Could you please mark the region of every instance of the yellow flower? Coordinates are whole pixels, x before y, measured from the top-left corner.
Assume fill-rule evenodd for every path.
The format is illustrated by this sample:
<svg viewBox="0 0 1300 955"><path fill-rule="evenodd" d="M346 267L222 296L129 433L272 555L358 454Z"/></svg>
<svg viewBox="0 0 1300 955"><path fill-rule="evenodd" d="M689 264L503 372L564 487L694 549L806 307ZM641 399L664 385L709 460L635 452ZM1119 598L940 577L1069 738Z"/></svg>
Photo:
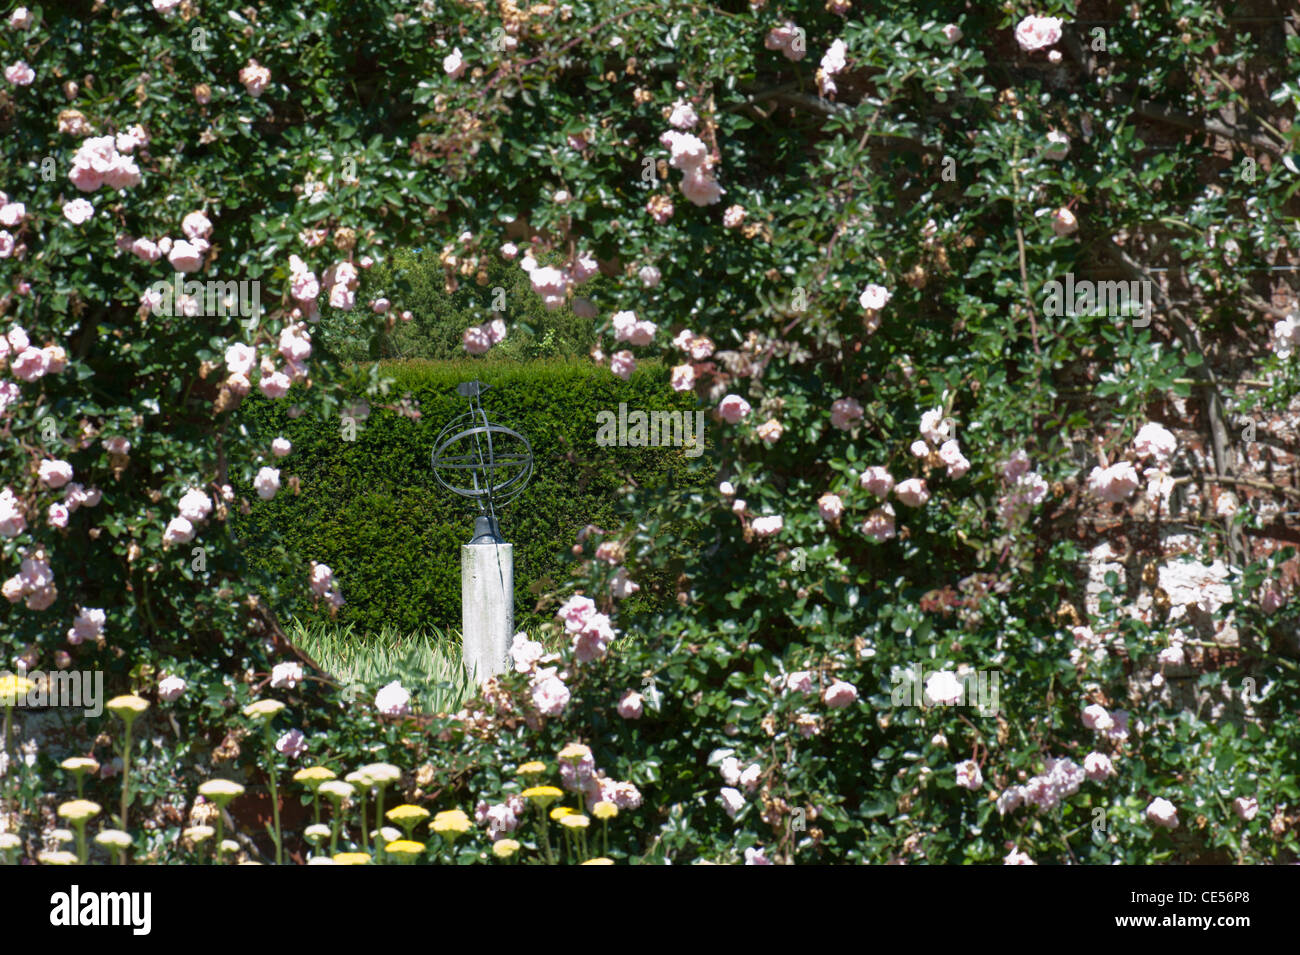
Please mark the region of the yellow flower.
<svg viewBox="0 0 1300 955"><path fill-rule="evenodd" d="M262 699L250 704L243 709L243 714L252 719L268 719L273 717L285 708L285 704L277 700L271 699Z"/></svg>
<svg viewBox="0 0 1300 955"><path fill-rule="evenodd" d="M605 820L615 818L618 814L618 808L614 803L602 800L596 803L593 809L593 813L598 819Z"/></svg>
<svg viewBox="0 0 1300 955"><path fill-rule="evenodd" d="M411 840L397 840L387 844L384 851L397 857L403 861L412 861L424 851L425 847L423 843Z"/></svg>
<svg viewBox="0 0 1300 955"><path fill-rule="evenodd" d="M128 722L147 710L150 705L147 700L135 695L122 695L112 699L106 704L106 708Z"/></svg>
<svg viewBox="0 0 1300 955"><path fill-rule="evenodd" d="M536 803L544 809L557 799L563 796L562 790L553 786L538 786L524 790L522 796Z"/></svg>
<svg viewBox="0 0 1300 955"><path fill-rule="evenodd" d="M550 810L549 816L552 820L559 821L565 817L576 813L576 810L569 807L562 806L558 806Z"/></svg>
<svg viewBox="0 0 1300 955"><path fill-rule="evenodd" d="M450 839L453 839L471 829L471 822L468 816L460 809L454 809L437 813L431 825L432 829Z"/></svg>
<svg viewBox="0 0 1300 955"><path fill-rule="evenodd" d="M494 843L492 849L493 853L499 858L504 859L509 858L521 849L520 843L512 839L502 839Z"/></svg>
<svg viewBox="0 0 1300 955"><path fill-rule="evenodd" d="M129 834L120 830L112 829L106 829L101 831L93 838L96 843L107 848L124 849L131 847L132 840Z"/></svg>
<svg viewBox="0 0 1300 955"><path fill-rule="evenodd" d="M546 765L540 761L534 760L522 764L517 770L517 775L528 776L538 776L546 773Z"/></svg>
<svg viewBox="0 0 1300 955"><path fill-rule="evenodd" d="M304 831L304 835L313 845L317 845L331 836L331 830L328 825L320 824L313 824L306 827Z"/></svg>
<svg viewBox="0 0 1300 955"><path fill-rule="evenodd" d="M293 777L294 781L302 783L305 787L314 792L323 783L336 778L336 774L325 766L313 766L298 770Z"/></svg>
<svg viewBox="0 0 1300 955"><path fill-rule="evenodd" d="M58 851L43 851L38 854L38 859L41 863L49 865L74 865L78 864L79 860L76 854L72 852L64 850Z"/></svg>
<svg viewBox="0 0 1300 955"><path fill-rule="evenodd" d="M614 865L615 863L611 859L604 857L596 857L580 863L580 865Z"/></svg>
<svg viewBox="0 0 1300 955"><path fill-rule="evenodd" d="M100 764L92 758L86 757L71 757L62 761L60 765L65 770L79 775L86 772L93 773L97 772L100 768Z"/></svg>
<svg viewBox="0 0 1300 955"><path fill-rule="evenodd" d="M232 799L244 793L244 787L232 781L223 779L213 779L205 782L199 786L198 792L206 798L210 798L222 806Z"/></svg>
<svg viewBox="0 0 1300 955"><path fill-rule="evenodd" d="M82 824L100 813L102 807L98 804L84 799L77 799L58 805L57 812L59 817L67 819L75 824Z"/></svg>
<svg viewBox="0 0 1300 955"><path fill-rule="evenodd" d="M572 830L584 829L588 828L590 824L590 819L586 816L578 813L575 813L565 816L559 820L562 825Z"/></svg>
<svg viewBox="0 0 1300 955"><path fill-rule="evenodd" d="M207 825L198 825L184 829L181 836L186 840L197 845L200 844L215 835L215 829Z"/></svg>
<svg viewBox="0 0 1300 955"><path fill-rule="evenodd" d="M335 864L344 865L366 865L371 864L372 860L368 854L356 852L345 852L333 855L333 860Z"/></svg>
<svg viewBox="0 0 1300 955"><path fill-rule="evenodd" d="M590 748L582 744L576 743L571 743L558 753L559 758L575 762L591 756L591 752Z"/></svg>
<svg viewBox="0 0 1300 955"><path fill-rule="evenodd" d="M0 833L0 853L11 851L18 848L22 845L22 841L16 834L10 833Z"/></svg>
<svg viewBox="0 0 1300 955"><path fill-rule="evenodd" d="M405 804L389 809L384 816L391 821L407 827L411 827L428 818L430 814L428 810L420 806Z"/></svg>
<svg viewBox="0 0 1300 955"><path fill-rule="evenodd" d="M29 692L37 686L34 682L24 677L6 673L0 677L0 706L13 707L19 699L25 699Z"/></svg>

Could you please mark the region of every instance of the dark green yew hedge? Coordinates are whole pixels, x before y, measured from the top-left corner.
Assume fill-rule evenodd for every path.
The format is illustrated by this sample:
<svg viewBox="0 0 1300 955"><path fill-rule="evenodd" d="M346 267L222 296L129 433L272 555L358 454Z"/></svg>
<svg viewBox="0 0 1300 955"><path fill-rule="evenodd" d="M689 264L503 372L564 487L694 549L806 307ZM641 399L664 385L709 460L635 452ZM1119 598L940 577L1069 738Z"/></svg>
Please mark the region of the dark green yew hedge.
<svg viewBox="0 0 1300 955"><path fill-rule="evenodd" d="M477 378L493 386L483 398L490 419L523 433L532 445L536 465L531 483L500 515L503 536L514 544L516 625L522 628L541 619L532 613L538 595L568 573L576 533L589 522L613 532L622 526L622 490L630 480L641 486L664 481L684 492L710 483L706 420L706 454L692 458L678 447L599 447L597 414L620 409L695 411L695 395L672 392L665 367L646 363L626 382L588 361L519 364L464 361L386 364L398 385L386 399L372 400L369 418L357 421L355 440L345 440L341 420L288 416L294 394L275 402L252 394L238 412L238 423L265 439L265 465L281 468L282 490L270 501L261 501L248 486L237 490L252 502L250 513L231 517L253 567L271 569L277 548L302 560L302 581L282 581L270 596L281 613L320 614L307 587L307 562L317 560L332 567L346 602L337 619L369 630L385 623L408 629L429 625L461 628L460 547L472 535L474 505L438 485L429 466L434 440L448 421L469 409L467 401L454 392L458 382ZM628 610L653 610L675 597L668 574L637 581L643 589L624 603ZM380 406L380 402L395 404L408 394L419 407L418 421ZM293 442L290 455L276 461L269 445L279 435ZM290 478L299 478L299 494L292 493Z"/></svg>

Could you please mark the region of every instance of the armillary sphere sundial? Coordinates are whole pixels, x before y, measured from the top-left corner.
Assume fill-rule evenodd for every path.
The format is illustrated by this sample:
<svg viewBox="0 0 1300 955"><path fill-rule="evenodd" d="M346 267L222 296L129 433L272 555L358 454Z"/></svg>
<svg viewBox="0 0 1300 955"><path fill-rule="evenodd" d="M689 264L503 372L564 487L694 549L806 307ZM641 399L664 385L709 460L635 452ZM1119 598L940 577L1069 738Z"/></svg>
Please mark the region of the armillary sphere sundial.
<svg viewBox="0 0 1300 955"><path fill-rule="evenodd" d="M522 493L533 475L533 455L530 444L522 434L489 420L482 406L481 395L491 387L476 380L457 385L457 393L469 399L470 409L451 421L435 439L431 460L434 476L441 486L476 503L479 510L471 543L502 543L496 511Z"/></svg>

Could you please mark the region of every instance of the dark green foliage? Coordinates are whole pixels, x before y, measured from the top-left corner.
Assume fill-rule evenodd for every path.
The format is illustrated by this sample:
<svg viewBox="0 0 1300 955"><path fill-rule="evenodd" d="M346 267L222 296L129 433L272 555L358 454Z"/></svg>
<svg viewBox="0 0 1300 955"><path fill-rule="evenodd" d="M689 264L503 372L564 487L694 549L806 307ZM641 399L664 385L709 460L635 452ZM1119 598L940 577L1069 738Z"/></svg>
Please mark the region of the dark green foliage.
<svg viewBox="0 0 1300 955"><path fill-rule="evenodd" d="M527 490L501 513L502 535L514 544L517 627L529 626L536 598L529 589L546 579L561 581L572 571L570 550L578 530L590 522L612 532L622 525L619 508L628 479L643 487L662 482L685 493L706 485L711 473L705 455L692 460L679 448L598 447L596 414L626 401L630 410L694 410L695 398L671 391L663 367L647 364L625 382L588 362L490 363L470 360L457 362L410 362L384 368L396 381L395 393L419 402L419 421L376 405L367 419L357 421L355 441L344 441L341 421L287 416L288 404L251 396L239 411L239 419L267 448L277 435L291 440L293 452L280 463L284 488L272 501L262 502L246 487L239 490L255 502L248 515L236 515L234 529L254 567L271 567L278 547L303 562L317 560L333 568L346 600L340 619L364 629L461 626L459 547L472 536L473 503L438 486L429 464L434 440L446 423L469 408L453 388L461 381L477 378L495 386L483 399L490 418L525 434L534 448L535 474ZM629 610L658 610L672 595L666 573L637 580L643 590L625 602ZM311 606L303 588L286 585L284 609L307 614ZM288 487L291 475L301 480L297 496Z"/></svg>
<svg viewBox="0 0 1300 955"><path fill-rule="evenodd" d="M399 303L390 315L408 309L413 315L409 322L396 318L391 331L379 332L374 343L380 359L455 359L465 356L461 337L468 326L484 323L500 313L509 327L509 336L492 351L495 358L524 360L585 355L595 343L595 322L576 316L568 304L550 312L531 289L528 273L515 264L491 255L484 265L487 282L481 286L473 277L461 280L454 294L445 290L445 275L436 250L427 248L415 251L401 249L366 273L359 300L363 306L382 296ZM360 361L371 355L374 318L366 306L345 312L324 305L318 338L323 348L342 361ZM585 295L598 294L609 281L597 275L583 290Z"/></svg>

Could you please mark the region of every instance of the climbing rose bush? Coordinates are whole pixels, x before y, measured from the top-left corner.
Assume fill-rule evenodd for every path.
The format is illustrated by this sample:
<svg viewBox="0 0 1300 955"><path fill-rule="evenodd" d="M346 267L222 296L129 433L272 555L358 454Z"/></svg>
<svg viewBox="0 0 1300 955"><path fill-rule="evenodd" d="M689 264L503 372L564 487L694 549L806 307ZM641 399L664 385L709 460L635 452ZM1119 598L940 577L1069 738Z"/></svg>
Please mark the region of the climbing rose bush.
<svg viewBox="0 0 1300 955"><path fill-rule="evenodd" d="M556 781L586 809L618 807L607 855L645 861L1094 863L1295 858L1295 728L1282 703L1297 690L1289 592L1278 558L1235 563L1228 602L1240 644L1225 655L1109 578L1085 600L1075 575L1085 554L1072 531L1083 508L1108 506L1121 523L1172 492L1173 420L1145 413L1163 395L1187 398L1201 362L1162 292L1152 322L1090 311L1047 316L1043 288L1099 250L1145 276L1151 222L1182 223L1166 254L1195 267L1191 291L1211 316L1232 314L1249 277L1233 267L1281 248L1285 180L1297 47L1247 31L1220 49L1213 20L1172 9L1119 12L1099 45L1069 3L998 8L902 3L866 14L848 1L749 5L461 2L218 5L88 1L15 12L0 33L0 440L0 640L9 666L100 669L167 741L162 765L139 754L125 829L138 856L178 859L184 801L217 766L261 789L309 756L344 772L382 757L399 771L316 785L340 806L395 784L413 800L441 792L434 830L460 837L458 861L476 861ZM665 362L664 390L693 391L710 415L707 467L719 492L682 498L630 487L624 526L579 535L574 579L539 595L555 623L518 641L512 667L459 714L418 714L400 683L349 693L298 656L275 616L285 594L310 590L326 609L347 599L347 583L308 554L286 554L279 574L250 574L228 517L299 488L292 446L241 426L240 405L254 391L302 413L365 426L357 404L413 416L375 367L342 367L319 347L319 330L346 313L377 343L405 316L403 279L371 288L369 269L408 245L438 249L448 291L486 279L489 261L520 267L546 309L572 302L602 336L591 357L624 379L646 358ZM1177 131L1153 160L1129 112L1138 89L1160 109L1201 113L1218 93L1171 89L1170 75L1236 69L1269 42L1278 95L1268 105L1273 149L1245 140L1256 175L1202 182L1193 172L1206 138ZM74 781L52 751L10 769L6 828L29 829ZM650 569L672 569L671 613L621 614L618 603ZM464 352L483 356L509 335L510 306L466 321ZM1205 700L1194 706L1161 695L1162 680L1191 661ZM1198 545L1208 555L1253 516L1208 517ZM1287 331L1257 357L1294 393ZM540 831L493 857L543 855ZM101 727L92 721L63 743L89 752ZM678 546L683 525L702 547L694 557ZM455 805L486 805L476 829ZM244 711L259 697L287 708Z"/></svg>

